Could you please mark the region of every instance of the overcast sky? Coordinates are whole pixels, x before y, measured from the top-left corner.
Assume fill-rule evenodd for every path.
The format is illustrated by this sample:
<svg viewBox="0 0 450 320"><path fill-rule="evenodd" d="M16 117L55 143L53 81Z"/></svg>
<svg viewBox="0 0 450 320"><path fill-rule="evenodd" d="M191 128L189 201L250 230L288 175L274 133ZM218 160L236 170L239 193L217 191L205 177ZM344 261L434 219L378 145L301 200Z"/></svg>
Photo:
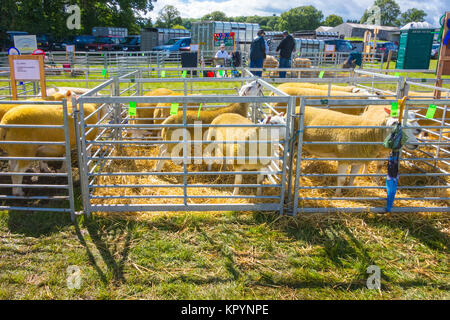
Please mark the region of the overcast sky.
<svg viewBox="0 0 450 320"><path fill-rule="evenodd" d="M312 5L321 10L325 17L331 14L336 14L342 16L345 22L348 19L360 19L363 14L365 9L369 7L373 4L374 0L347 0L343 1L335 0L289 0L285 1L267 0L158 0L154 4L154 9L149 15L154 23L162 7L169 4L174 6L180 11L182 18L199 18L208 13L215 11L223 11L229 16L242 16L257 15L264 16L276 14L277 15L292 8L304 5ZM427 14L426 21L437 27L439 25L438 21L440 16L444 14L445 10L450 10L450 0L395 0L399 4L402 12L412 8L423 9Z"/></svg>

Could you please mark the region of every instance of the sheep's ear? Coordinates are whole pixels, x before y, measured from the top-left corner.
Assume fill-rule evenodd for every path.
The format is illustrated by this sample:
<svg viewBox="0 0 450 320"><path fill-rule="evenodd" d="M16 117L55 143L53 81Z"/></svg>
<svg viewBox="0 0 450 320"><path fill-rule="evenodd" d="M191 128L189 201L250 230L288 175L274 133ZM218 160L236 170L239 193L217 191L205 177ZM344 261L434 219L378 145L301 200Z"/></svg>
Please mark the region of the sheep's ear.
<svg viewBox="0 0 450 320"><path fill-rule="evenodd" d="M265 124L271 123L270 122L270 121L272 117L273 116L268 116L266 119Z"/></svg>
<svg viewBox="0 0 450 320"><path fill-rule="evenodd" d="M280 117L284 117L285 116L285 112L283 112L279 114Z"/></svg>
<svg viewBox="0 0 450 320"><path fill-rule="evenodd" d="M69 98L72 96L72 93L69 89L66 93L66 97Z"/></svg>
<svg viewBox="0 0 450 320"><path fill-rule="evenodd" d="M391 109L386 107L384 109L386 113L390 115L391 113Z"/></svg>

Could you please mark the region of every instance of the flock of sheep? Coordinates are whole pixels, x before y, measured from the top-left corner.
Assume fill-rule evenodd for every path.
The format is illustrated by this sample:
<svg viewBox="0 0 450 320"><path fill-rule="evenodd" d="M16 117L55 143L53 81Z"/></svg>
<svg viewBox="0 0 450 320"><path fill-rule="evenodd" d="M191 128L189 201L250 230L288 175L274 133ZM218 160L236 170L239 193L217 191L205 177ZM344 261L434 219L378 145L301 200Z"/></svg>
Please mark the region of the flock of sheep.
<svg viewBox="0 0 450 320"><path fill-rule="evenodd" d="M385 157L388 151L380 144L392 131L398 120L390 116L390 109L380 105L371 105L352 108L344 108L331 110L306 106L304 114L304 126L314 126L303 131L303 142L326 142L326 144L304 144L303 149L314 156L341 159L338 163L338 174L346 175L349 166L351 174L357 174L367 161L356 160L360 158L376 158ZM61 142L65 140L63 129L41 129L37 127L29 129L2 126L0 130L0 149L10 157L63 157L66 149L63 145L16 144L2 144L1 141L44 141ZM228 106L212 110L207 109L200 112L187 110L186 119L188 125L200 120L203 125L249 125L240 129L238 140L261 140L261 127L250 127L253 123L248 119L249 103L235 103ZM1 125L34 124L63 125L62 107L53 105L33 105L26 102L22 105L0 105ZM174 115L169 115L168 104L138 104L135 124L183 124L183 115L181 111ZM328 96L328 85L319 85L307 83L284 83L277 88L291 96ZM207 140L212 141L214 136L220 135L219 143L215 146L224 154L229 145L224 141L236 141L236 130L230 127L216 127L209 130L207 126L202 128ZM407 137L406 147L413 150L419 145L416 137L420 132L416 111L411 111L404 115L407 119L409 129L403 130ZM67 98L69 115L72 109L71 95L85 93L87 89L71 88L59 88L52 91L46 99L31 99L26 101L58 101ZM286 124L287 118L281 112L286 106L280 103L273 105L273 109L280 113L265 118L263 123L269 125L277 125L278 131L277 137L280 141L286 138L284 134L286 129L282 125ZM351 86L331 86L331 96L338 96L348 99L366 98L368 93ZM259 159L255 162L242 164L235 160L230 163L233 171L239 172L245 170L267 171L268 163ZM106 110L97 108L96 104L84 104L84 114L88 119L87 124L94 124L104 117ZM175 143L162 143L159 149L159 160L153 170L159 172L163 170L165 159L172 153ZM263 88L257 80L243 86L239 92L239 96L262 96ZM11 172L21 173L30 168L31 160L11 160L8 167ZM24 196L22 188L16 185L22 184L23 175L12 175L13 195ZM169 89L160 88L147 93L146 96L169 96L178 94ZM160 134L163 141L170 141L173 136L174 127L163 127ZM249 148L234 144L231 153L234 157L243 153L249 157ZM75 147L75 135L72 120L69 116L70 147ZM338 176L336 194L340 195L346 176ZM239 185L242 181L242 175L236 173L234 195L239 193ZM326 126L363 126L372 127L362 129L348 128L330 129ZM97 134L97 130L90 130L86 140L93 140ZM45 162L41 162L40 166L42 171L51 172ZM144 130L132 130L133 136L143 135ZM259 174L257 183L262 184L265 175ZM344 142L369 142L366 144L348 144ZM296 118L295 131L299 129L298 117ZM274 150L270 149L268 156L274 156ZM261 188L258 188L257 195L261 195ZM354 175L348 183L353 184ZM63 164L61 172L67 170ZM297 103L296 114L300 111ZM193 131L191 127L186 130Z"/></svg>

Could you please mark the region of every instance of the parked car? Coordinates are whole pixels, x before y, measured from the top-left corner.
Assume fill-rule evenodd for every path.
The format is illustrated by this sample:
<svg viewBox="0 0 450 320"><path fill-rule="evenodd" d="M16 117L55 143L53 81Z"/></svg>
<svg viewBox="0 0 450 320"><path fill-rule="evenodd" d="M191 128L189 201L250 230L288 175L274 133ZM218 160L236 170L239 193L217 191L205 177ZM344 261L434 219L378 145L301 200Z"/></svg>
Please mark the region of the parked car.
<svg viewBox="0 0 450 320"><path fill-rule="evenodd" d="M432 47L431 54L431 58L433 59L437 59L439 54L440 48L440 44L433 44Z"/></svg>
<svg viewBox="0 0 450 320"><path fill-rule="evenodd" d="M85 49L88 51L113 51L115 47L115 46L119 45L121 41L124 38L120 37L110 36L112 37L96 37L94 42L89 44L85 45Z"/></svg>
<svg viewBox="0 0 450 320"><path fill-rule="evenodd" d="M376 52L381 54L384 53L384 59L386 60L390 51L392 51L392 55L391 59L394 60L396 60L397 59L398 47L395 43L391 42L386 42L382 43L377 43L375 48Z"/></svg>
<svg viewBox="0 0 450 320"><path fill-rule="evenodd" d="M191 43L191 38L189 37L184 37L180 38L173 38L169 40L166 44L161 46L157 46L152 49L154 51L165 51L169 52L178 51L184 51L188 50L188 46L189 48Z"/></svg>
<svg viewBox="0 0 450 320"><path fill-rule="evenodd" d="M327 39L329 40L324 40L326 45L335 45L335 52L350 52L354 50L355 48L348 40L336 39Z"/></svg>
<svg viewBox="0 0 450 320"><path fill-rule="evenodd" d="M120 44L115 46L113 50L122 51L141 51L141 37L136 35L137 36L130 36L123 38L123 39Z"/></svg>
<svg viewBox="0 0 450 320"><path fill-rule="evenodd" d="M44 34L39 34L37 35L36 36L37 45L38 49L40 49L46 51L50 50L54 41L54 39L52 35Z"/></svg>
<svg viewBox="0 0 450 320"><path fill-rule="evenodd" d="M77 51L85 51L86 49L86 45L90 44L94 42L96 38L95 36L87 35L81 35L75 37L73 43L75 46Z"/></svg>
<svg viewBox="0 0 450 320"><path fill-rule="evenodd" d="M71 38L65 38L61 40L55 41L53 43L51 47L51 50L54 51L65 51L66 49L66 45L72 45L74 44L74 40L73 37Z"/></svg>

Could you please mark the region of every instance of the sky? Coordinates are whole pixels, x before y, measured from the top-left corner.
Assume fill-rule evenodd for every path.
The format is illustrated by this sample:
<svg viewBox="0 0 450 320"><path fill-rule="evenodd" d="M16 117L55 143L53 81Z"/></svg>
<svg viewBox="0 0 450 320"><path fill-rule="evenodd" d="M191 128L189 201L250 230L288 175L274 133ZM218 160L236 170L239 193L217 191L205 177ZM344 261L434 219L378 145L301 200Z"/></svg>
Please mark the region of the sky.
<svg viewBox="0 0 450 320"><path fill-rule="evenodd" d="M154 4L154 10L147 17L151 16L153 24L155 22L159 11L166 5L173 5L179 10L183 18L199 18L213 11L221 11L225 12L227 16L247 16L254 15L267 16L275 14L279 15L283 12L295 7L306 5L312 5L321 10L325 17L331 14L336 14L342 16L345 22L348 19L360 19L366 9L373 5L374 0L297 0L280 1L272 0L158 0ZM439 26L439 19L445 12L445 10L450 10L450 0L395 0L399 5L402 12L411 8L415 8L423 10L427 13L426 21L435 26Z"/></svg>

